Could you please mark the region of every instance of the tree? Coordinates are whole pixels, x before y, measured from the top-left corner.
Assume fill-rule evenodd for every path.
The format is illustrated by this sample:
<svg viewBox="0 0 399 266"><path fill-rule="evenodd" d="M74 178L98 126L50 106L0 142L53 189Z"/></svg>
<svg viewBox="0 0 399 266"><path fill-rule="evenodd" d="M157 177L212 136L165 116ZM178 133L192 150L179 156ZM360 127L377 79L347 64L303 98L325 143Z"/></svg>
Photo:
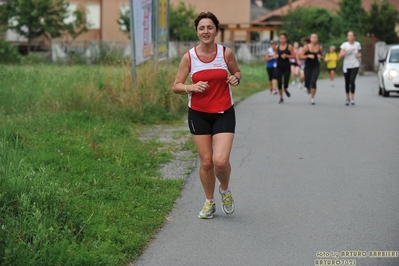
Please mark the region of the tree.
<svg viewBox="0 0 399 266"><path fill-rule="evenodd" d="M120 16L117 22L119 25L121 30L126 33L130 33L130 10L128 9L124 11L123 10L120 12ZM130 39L130 34L129 37Z"/></svg>
<svg viewBox="0 0 399 266"><path fill-rule="evenodd" d="M367 14L362 5L362 0L341 0L339 3L340 8L339 15L342 20L342 29L345 34L352 29L355 33L364 33L364 24L367 18Z"/></svg>
<svg viewBox="0 0 399 266"><path fill-rule="evenodd" d="M180 2L175 8L172 4L170 11L170 39L174 41L192 41L197 40L197 36L194 27L194 21L197 16L194 7L190 4L187 8L184 2ZM121 11L119 18L117 22L120 26L120 29L124 32L130 33L130 14L129 10L125 11Z"/></svg>
<svg viewBox="0 0 399 266"><path fill-rule="evenodd" d="M69 33L74 39L78 35L88 30L85 14L82 10L77 10L71 14L69 10L68 11L69 4L62 0L5 0L4 3L8 18L10 18L8 28L27 38L29 49L33 40L41 36L45 36L48 40L59 37L64 34ZM68 23L64 22L71 15L75 15L75 21Z"/></svg>
<svg viewBox="0 0 399 266"><path fill-rule="evenodd" d="M383 2L380 4L375 0L371 6L370 14L367 18L367 22L365 26L365 32L367 35L371 35L389 44L398 42L398 37L395 31L395 27L398 15L398 11L388 2Z"/></svg>
<svg viewBox="0 0 399 266"><path fill-rule="evenodd" d="M336 38L341 35L341 21L339 17L330 13L329 11L323 8L309 7L310 8L299 7L294 10L290 10L288 14L283 18L283 23L282 30L286 32L291 42L294 41L299 41L300 39L313 33L317 33L319 37L320 42L325 43L329 42L331 39Z"/></svg>
<svg viewBox="0 0 399 266"><path fill-rule="evenodd" d="M194 41L198 39L194 26L194 21L197 16L197 13L192 5L186 6L184 2L180 2L176 7L172 6L170 16L170 39L177 41Z"/></svg>

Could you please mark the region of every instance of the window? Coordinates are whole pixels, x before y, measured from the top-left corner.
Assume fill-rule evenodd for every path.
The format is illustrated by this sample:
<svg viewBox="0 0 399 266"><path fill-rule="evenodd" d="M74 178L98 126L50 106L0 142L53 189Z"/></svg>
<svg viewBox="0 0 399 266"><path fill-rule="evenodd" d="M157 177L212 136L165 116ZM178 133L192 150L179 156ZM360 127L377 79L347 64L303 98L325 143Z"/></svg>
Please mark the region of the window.
<svg viewBox="0 0 399 266"><path fill-rule="evenodd" d="M100 9L101 11L100 4L98 3L88 3L86 4L86 8L87 22L88 22L90 26L89 29L100 29L100 25L101 25L100 21L101 17L101 14Z"/></svg>
<svg viewBox="0 0 399 266"><path fill-rule="evenodd" d="M77 3L69 3L68 10L68 17L64 19L64 23L68 24L74 22L76 18L75 17L73 13L76 11L78 6Z"/></svg>

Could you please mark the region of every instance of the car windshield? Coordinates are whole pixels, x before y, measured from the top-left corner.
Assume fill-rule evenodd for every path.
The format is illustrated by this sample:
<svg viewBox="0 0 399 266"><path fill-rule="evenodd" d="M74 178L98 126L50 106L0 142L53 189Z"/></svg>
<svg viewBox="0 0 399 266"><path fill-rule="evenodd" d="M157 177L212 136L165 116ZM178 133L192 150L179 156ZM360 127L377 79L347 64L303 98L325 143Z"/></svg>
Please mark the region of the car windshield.
<svg viewBox="0 0 399 266"><path fill-rule="evenodd" d="M391 50L389 61L391 63L399 63L399 49L395 49Z"/></svg>

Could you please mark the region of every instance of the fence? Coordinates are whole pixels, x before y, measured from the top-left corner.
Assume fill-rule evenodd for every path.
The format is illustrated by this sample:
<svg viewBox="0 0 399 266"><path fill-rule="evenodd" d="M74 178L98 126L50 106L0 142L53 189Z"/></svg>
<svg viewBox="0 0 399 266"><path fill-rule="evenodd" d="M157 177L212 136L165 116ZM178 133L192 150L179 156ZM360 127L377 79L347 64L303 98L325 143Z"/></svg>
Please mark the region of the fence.
<svg viewBox="0 0 399 266"><path fill-rule="evenodd" d="M123 42L107 41L87 41L61 42L53 41L52 48L52 58L54 62L61 60L66 60L72 57L81 57L88 63L96 63L105 57L110 57L114 59L122 58L130 56L130 45L129 41ZM238 60L247 63L259 61L262 61L269 46L269 42L253 42L249 43L241 42L235 42L233 45L227 42L222 44L233 49ZM384 42L378 42L368 41L363 43L363 47L362 68L367 71L373 71L378 65L378 59L382 58L385 54L387 46ZM190 49L198 44L198 42L169 42L169 58L181 57Z"/></svg>
<svg viewBox="0 0 399 266"><path fill-rule="evenodd" d="M130 46L129 42L95 41L85 41L61 42L54 40L52 44L52 60L55 62L62 60L66 60L72 57L82 57L89 63L96 63L102 56L111 54L115 57L125 57L130 56ZM235 52L238 59L244 62L250 62L262 59L267 51L269 44L264 42L241 43L237 42L232 45L229 43L223 43L224 46L232 48ZM198 44L198 42L169 42L169 58L180 57L190 49Z"/></svg>

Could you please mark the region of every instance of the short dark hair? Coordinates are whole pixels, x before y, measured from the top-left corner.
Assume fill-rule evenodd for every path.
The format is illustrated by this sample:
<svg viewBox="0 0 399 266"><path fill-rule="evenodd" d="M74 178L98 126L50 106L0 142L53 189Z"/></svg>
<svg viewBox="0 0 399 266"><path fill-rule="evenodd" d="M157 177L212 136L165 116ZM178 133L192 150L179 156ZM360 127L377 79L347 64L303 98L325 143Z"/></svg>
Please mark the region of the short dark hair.
<svg viewBox="0 0 399 266"><path fill-rule="evenodd" d="M285 36L288 41L288 36L286 32L282 32L278 35L281 36Z"/></svg>
<svg viewBox="0 0 399 266"><path fill-rule="evenodd" d="M304 37L301 39L301 43L303 44L307 43L306 44L310 43L310 38L308 37Z"/></svg>
<svg viewBox="0 0 399 266"><path fill-rule="evenodd" d="M200 21L201 20L205 18L211 19L214 24L215 24L217 32L219 29L219 21L215 15L211 12L201 12L195 20L194 23L197 31L198 25Z"/></svg>

